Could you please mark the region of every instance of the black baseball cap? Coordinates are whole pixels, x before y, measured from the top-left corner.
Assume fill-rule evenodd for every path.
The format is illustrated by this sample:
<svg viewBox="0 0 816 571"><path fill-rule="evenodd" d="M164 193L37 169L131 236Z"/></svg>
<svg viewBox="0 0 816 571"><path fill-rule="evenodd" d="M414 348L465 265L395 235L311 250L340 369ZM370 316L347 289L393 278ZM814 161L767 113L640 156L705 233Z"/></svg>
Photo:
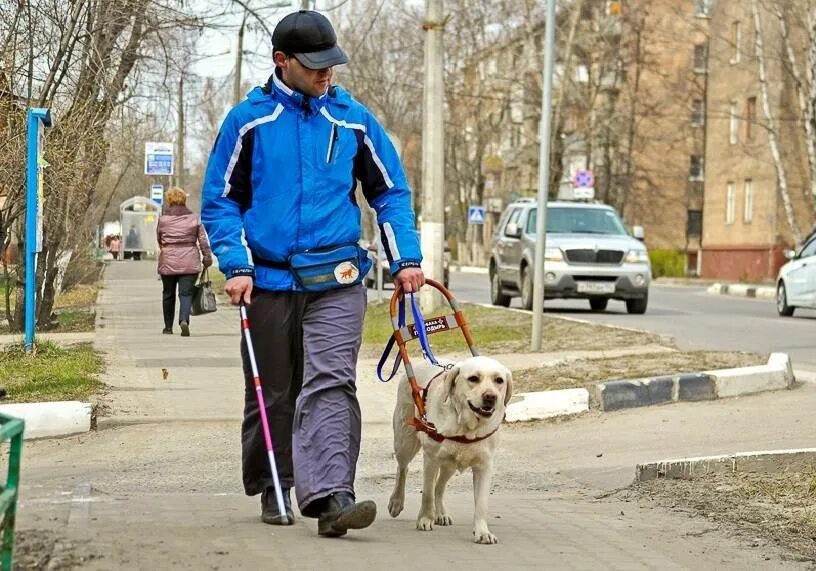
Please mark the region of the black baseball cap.
<svg viewBox="0 0 816 571"><path fill-rule="evenodd" d="M278 23L273 32L272 39L273 49L292 55L304 66L310 69L321 69L347 63L349 58L337 45L336 34L329 20L321 14L315 11L302 10L287 15Z"/></svg>

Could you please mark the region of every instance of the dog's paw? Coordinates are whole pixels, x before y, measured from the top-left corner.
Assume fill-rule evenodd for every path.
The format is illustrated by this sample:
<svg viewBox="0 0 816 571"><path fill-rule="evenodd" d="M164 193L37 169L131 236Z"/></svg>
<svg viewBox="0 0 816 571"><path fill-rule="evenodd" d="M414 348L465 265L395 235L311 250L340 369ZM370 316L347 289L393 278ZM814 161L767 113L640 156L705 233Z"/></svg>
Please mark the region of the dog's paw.
<svg viewBox="0 0 816 571"><path fill-rule="evenodd" d="M493 534L487 530L481 531L474 530L474 542L478 544L498 544L498 538Z"/></svg>
<svg viewBox="0 0 816 571"><path fill-rule="evenodd" d="M422 516L417 519L416 528L421 531L433 531L433 519L429 517Z"/></svg>
<svg viewBox="0 0 816 571"><path fill-rule="evenodd" d="M453 525L453 520L451 516L447 514L438 514L435 519L434 523L440 526L448 526Z"/></svg>
<svg viewBox="0 0 816 571"><path fill-rule="evenodd" d="M392 496L389 502L389 513L392 517L396 517L403 511L404 507L404 499L395 497Z"/></svg>

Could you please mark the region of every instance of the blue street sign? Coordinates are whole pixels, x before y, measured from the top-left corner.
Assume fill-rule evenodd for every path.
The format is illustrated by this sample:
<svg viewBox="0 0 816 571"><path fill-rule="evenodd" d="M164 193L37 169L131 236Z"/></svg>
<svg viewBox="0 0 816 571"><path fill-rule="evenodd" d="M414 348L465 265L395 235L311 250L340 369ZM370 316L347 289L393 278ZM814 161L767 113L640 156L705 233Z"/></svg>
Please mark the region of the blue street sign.
<svg viewBox="0 0 816 571"><path fill-rule="evenodd" d="M161 184L151 184L150 195L151 199L158 204L161 205L163 204L163 198L164 186Z"/></svg>
<svg viewBox="0 0 816 571"><path fill-rule="evenodd" d="M485 206L470 206L468 210L468 222L471 224L483 224L485 219Z"/></svg>
<svg viewBox="0 0 816 571"><path fill-rule="evenodd" d="M160 142L145 142L145 175L174 175L174 155L172 143Z"/></svg>

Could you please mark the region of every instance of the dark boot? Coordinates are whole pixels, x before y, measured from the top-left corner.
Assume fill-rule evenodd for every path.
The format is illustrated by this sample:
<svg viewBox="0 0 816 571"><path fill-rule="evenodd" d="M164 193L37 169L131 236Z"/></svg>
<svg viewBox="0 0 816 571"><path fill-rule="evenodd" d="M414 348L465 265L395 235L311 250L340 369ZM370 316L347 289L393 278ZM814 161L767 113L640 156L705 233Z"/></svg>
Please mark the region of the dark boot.
<svg viewBox="0 0 816 571"><path fill-rule="evenodd" d="M318 518L318 534L327 537L339 537L345 535L348 529L362 529L371 525L376 517L376 505L374 501L368 500L356 503L352 495L346 492L339 492L332 495L326 500L324 510Z"/></svg>
<svg viewBox="0 0 816 571"><path fill-rule="evenodd" d="M274 487L268 487L262 494L261 502L262 504L262 512L261 517L263 522L272 525L294 525L294 515L292 510L289 489L283 488L283 497L284 507L286 514L286 520L281 514L278 508Z"/></svg>
<svg viewBox="0 0 816 571"><path fill-rule="evenodd" d="M186 321L181 321L180 324L181 332L181 336L184 337L188 337L190 336L189 323Z"/></svg>

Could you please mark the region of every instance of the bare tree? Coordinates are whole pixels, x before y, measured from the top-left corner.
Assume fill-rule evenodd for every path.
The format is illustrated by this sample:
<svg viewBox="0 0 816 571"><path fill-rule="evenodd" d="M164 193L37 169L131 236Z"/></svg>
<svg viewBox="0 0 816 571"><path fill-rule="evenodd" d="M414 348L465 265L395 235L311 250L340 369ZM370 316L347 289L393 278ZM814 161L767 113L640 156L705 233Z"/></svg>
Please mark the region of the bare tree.
<svg viewBox="0 0 816 571"><path fill-rule="evenodd" d="M751 6L755 36L755 46L763 111L767 125L768 144L773 160L777 176L777 188L782 201L788 224L794 239L797 243L801 242L802 234L796 219L789 191L786 168L781 155L777 138L777 124L771 108L766 65L766 58L758 0L752 0Z"/></svg>

